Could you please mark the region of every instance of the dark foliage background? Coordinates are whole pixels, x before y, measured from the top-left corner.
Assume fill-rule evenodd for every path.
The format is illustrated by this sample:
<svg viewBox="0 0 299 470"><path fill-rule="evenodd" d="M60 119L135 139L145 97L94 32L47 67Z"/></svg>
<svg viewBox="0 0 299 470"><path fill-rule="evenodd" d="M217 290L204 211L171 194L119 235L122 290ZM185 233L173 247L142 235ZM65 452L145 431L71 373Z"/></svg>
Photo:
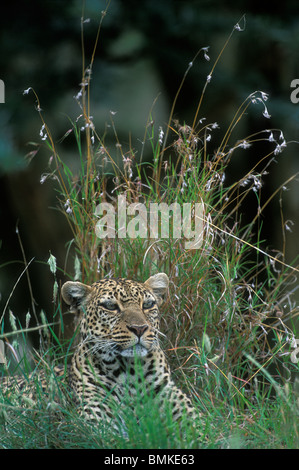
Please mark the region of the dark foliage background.
<svg viewBox="0 0 299 470"><path fill-rule="evenodd" d="M299 76L299 9L296 1L285 1L282 5L271 2L203 0L142 0L112 0L103 25L92 78L92 113L100 135L104 131L110 110L117 111L115 122L120 140L128 143L130 131L134 147L142 137L149 111L156 97L160 94L154 110L156 126L166 126L172 101L187 67L199 48L209 46L210 63L200 57L193 66L177 104L174 117L191 124L205 79L233 27L246 13L246 31L234 35L219 63L205 97L200 116L220 125L219 139L229 124L238 106L252 91L261 90L270 94L269 109L271 121L263 118L260 112L249 112L235 134L236 140L264 128L281 128L287 141L299 140L299 106L290 101L290 82ZM39 133L41 126L33 95L24 96L22 92L30 86L37 92L48 123L56 140L61 138L70 126L67 115L74 119L81 113L73 97L78 92L81 79L81 39L80 20L82 13L82 0L6 2L1 6L0 51L0 77L5 83L5 103L0 105L0 272L1 312L17 279L24 267L16 229L17 222L28 261L35 256L29 271L38 308L50 309L53 283L48 267L39 263L47 261L50 251L57 257L58 265L64 267L66 244L71 235L63 215L52 209L57 204L51 183L40 184L40 178L47 165L47 158L40 152L28 167L24 157L31 149L27 142L40 140ZM278 157L269 177L264 180L265 188L264 199L289 177L299 171L298 144L293 143ZM282 202L285 220L293 220L292 233L288 234L286 261L291 262L298 252L298 231L297 216L299 208L298 181L293 181L284 193ZM264 216L263 235L269 248L281 249L282 242L279 194ZM87 64L91 54L98 25L105 1L90 0L86 2L84 18L91 20L85 23L84 41ZM265 144L234 156L230 174L226 175L228 183L244 175L267 151ZM16 289L9 306L16 316L25 315L30 306L27 282L24 276ZM68 140L65 144L64 159L74 160L76 150ZM250 213L250 204L245 211Z"/></svg>

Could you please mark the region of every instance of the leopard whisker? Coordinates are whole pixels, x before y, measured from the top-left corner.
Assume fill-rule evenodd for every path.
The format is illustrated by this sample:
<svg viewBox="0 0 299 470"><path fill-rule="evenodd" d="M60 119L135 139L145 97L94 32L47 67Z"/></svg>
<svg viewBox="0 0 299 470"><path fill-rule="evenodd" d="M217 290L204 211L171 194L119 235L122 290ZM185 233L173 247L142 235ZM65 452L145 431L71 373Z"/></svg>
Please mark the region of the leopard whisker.
<svg viewBox="0 0 299 470"><path fill-rule="evenodd" d="M114 341L111 340L110 335L106 335L106 337L110 339L100 338L90 335L89 336L85 338L84 343L87 344L91 344L91 348L90 346L87 353L94 354L101 350L104 352L108 350L111 351L111 349L115 349L118 347L117 346Z"/></svg>
<svg viewBox="0 0 299 470"><path fill-rule="evenodd" d="M167 338L167 336L156 328L153 328L153 329L155 332L156 333L159 335L163 336L163 337Z"/></svg>

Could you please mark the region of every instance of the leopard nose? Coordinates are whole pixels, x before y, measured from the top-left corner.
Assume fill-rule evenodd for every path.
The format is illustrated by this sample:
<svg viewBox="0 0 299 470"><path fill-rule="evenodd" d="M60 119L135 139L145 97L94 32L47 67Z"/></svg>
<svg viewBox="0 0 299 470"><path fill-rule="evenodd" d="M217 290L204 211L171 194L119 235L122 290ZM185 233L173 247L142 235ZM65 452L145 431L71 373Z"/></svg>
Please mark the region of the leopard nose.
<svg viewBox="0 0 299 470"><path fill-rule="evenodd" d="M127 328L132 332L139 338L141 337L148 328L148 325L143 325L139 326L135 325L128 326L127 324Z"/></svg>

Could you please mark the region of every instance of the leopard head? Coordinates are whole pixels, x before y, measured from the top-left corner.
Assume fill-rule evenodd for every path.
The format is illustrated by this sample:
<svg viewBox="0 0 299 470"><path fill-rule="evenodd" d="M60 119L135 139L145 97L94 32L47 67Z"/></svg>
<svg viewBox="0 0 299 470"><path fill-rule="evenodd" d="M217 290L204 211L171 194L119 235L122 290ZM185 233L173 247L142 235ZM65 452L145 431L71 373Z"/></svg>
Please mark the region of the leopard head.
<svg viewBox="0 0 299 470"><path fill-rule="evenodd" d="M163 302L169 283L167 275L163 273L157 273L143 283L125 279L104 279L89 286L79 282L66 282L62 287L62 297L69 306L71 311L82 311L80 330L82 340L93 344L95 351L103 351L126 357L133 357L134 355L145 356L152 350L157 349L159 342L158 338L159 330L159 307Z"/></svg>

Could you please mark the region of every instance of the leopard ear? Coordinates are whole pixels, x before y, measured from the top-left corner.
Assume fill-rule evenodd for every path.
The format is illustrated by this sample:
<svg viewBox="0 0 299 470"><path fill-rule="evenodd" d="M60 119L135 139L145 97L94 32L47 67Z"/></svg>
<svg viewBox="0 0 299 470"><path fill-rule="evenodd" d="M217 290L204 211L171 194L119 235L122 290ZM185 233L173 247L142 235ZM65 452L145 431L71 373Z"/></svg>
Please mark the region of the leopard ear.
<svg viewBox="0 0 299 470"><path fill-rule="evenodd" d="M150 289L154 294L156 296L157 300L159 306L163 303L165 295L167 291L169 284L169 280L168 276L164 273L159 273L152 276L144 283L146 287Z"/></svg>
<svg viewBox="0 0 299 470"><path fill-rule="evenodd" d="M90 293L92 289L91 287L80 282L67 281L62 287L61 292L64 300L70 307L71 312L77 311Z"/></svg>

